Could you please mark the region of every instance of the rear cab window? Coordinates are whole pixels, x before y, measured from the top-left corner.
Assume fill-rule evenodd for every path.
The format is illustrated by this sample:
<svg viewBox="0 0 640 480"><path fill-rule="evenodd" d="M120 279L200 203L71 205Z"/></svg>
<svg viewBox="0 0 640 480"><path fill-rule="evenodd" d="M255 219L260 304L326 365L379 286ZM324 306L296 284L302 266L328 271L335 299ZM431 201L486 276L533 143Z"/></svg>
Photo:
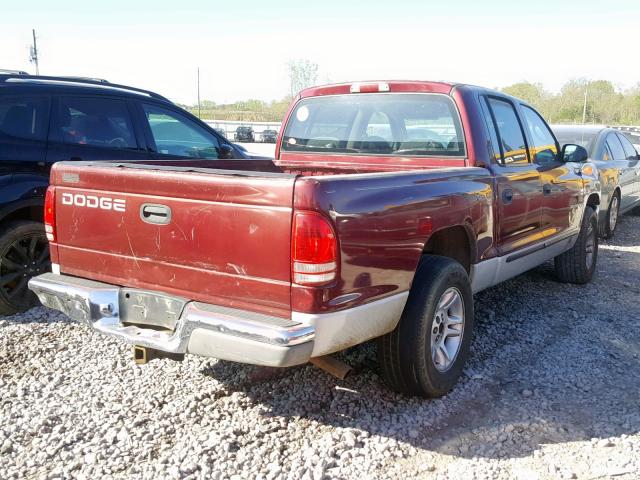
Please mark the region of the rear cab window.
<svg viewBox="0 0 640 480"><path fill-rule="evenodd" d="M464 138L457 109L452 99L447 95L427 93L419 94L386 94L361 94L311 97L299 101L286 124L281 147L283 151L296 152L316 152L355 155L388 155L409 156L464 157L466 153Z"/></svg>

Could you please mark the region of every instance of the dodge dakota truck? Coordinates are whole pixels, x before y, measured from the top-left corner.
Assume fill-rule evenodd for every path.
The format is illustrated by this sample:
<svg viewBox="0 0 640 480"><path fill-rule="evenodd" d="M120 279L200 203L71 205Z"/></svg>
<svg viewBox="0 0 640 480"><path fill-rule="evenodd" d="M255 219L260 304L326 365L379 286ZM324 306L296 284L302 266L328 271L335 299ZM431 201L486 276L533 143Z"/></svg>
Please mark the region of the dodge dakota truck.
<svg viewBox="0 0 640 480"><path fill-rule="evenodd" d="M433 397L442 396L455 385L469 354L474 322L472 295L554 258L557 279L579 284L591 281L598 252L597 221L599 190L597 174L580 145L560 145L542 117L525 102L492 90L461 84L403 81L329 85L304 90L293 101L278 137L275 160L220 160L116 162L60 162L53 166L44 213L53 271L33 278L29 285L43 304L133 345L142 356L147 350L170 356L190 354L268 366L294 366L377 338L381 373L391 387L405 393Z"/></svg>

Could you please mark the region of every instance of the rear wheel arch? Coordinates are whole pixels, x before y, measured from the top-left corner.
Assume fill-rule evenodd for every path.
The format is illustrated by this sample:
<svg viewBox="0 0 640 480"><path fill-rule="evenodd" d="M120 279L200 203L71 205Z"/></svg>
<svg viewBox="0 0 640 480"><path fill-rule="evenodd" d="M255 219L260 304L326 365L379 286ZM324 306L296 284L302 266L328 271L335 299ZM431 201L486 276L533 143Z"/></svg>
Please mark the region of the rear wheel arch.
<svg viewBox="0 0 640 480"><path fill-rule="evenodd" d="M468 225L454 225L456 226L445 227L433 232L425 243L422 254L437 255L453 259L462 265L469 274L472 266L475 262L476 256L476 247L475 236Z"/></svg>

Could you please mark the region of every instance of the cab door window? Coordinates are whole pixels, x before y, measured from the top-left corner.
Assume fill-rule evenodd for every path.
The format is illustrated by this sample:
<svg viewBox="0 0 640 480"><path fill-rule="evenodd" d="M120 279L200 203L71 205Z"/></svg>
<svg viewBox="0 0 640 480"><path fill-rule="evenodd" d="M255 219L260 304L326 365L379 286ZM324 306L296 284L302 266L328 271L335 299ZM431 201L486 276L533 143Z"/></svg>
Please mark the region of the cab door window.
<svg viewBox="0 0 640 480"><path fill-rule="evenodd" d="M503 158L502 162L504 165L517 164L525 164L529 163L526 141L515 110L513 106L510 102L493 97L489 97L489 102L498 131L499 140L501 145Z"/></svg>
<svg viewBox="0 0 640 480"><path fill-rule="evenodd" d="M550 130L538 113L526 105L522 105L522 110L524 113L524 119L531 138L532 144L530 147L533 157L533 161L537 164L542 165L548 165L558 162L558 149L556 141Z"/></svg>
<svg viewBox="0 0 640 480"><path fill-rule="evenodd" d="M186 117L169 109L153 105L143 104L144 113L155 144L155 151L159 155L187 158L219 159L220 145L217 137Z"/></svg>
<svg viewBox="0 0 640 480"><path fill-rule="evenodd" d="M634 147L628 139L622 134L618 134L619 139L622 144L627 160L637 160L638 154Z"/></svg>
<svg viewBox="0 0 640 480"><path fill-rule="evenodd" d="M615 133L610 133L607 137L606 143L612 155L613 160L626 160L627 156L623 147L618 137Z"/></svg>

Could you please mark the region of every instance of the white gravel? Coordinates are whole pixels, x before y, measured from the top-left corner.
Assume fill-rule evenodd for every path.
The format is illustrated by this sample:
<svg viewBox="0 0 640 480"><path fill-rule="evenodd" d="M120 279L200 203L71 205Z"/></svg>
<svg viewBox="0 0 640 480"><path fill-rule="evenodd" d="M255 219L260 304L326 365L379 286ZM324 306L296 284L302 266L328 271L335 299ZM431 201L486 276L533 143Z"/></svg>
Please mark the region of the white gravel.
<svg viewBox="0 0 640 480"><path fill-rule="evenodd" d="M183 364L161 359L139 367L132 362L129 348L41 307L0 321L0 479L45 478L215 478L246 479L398 478L633 479L640 479L640 217L623 217L616 237L602 246L596 281L584 287L556 283L549 264L476 296L477 327L472 359L460 384L445 398L433 401L401 397L380 384L373 345L359 346L344 356L356 369L352 376L341 382L310 366L285 370L267 369L187 356Z"/></svg>

